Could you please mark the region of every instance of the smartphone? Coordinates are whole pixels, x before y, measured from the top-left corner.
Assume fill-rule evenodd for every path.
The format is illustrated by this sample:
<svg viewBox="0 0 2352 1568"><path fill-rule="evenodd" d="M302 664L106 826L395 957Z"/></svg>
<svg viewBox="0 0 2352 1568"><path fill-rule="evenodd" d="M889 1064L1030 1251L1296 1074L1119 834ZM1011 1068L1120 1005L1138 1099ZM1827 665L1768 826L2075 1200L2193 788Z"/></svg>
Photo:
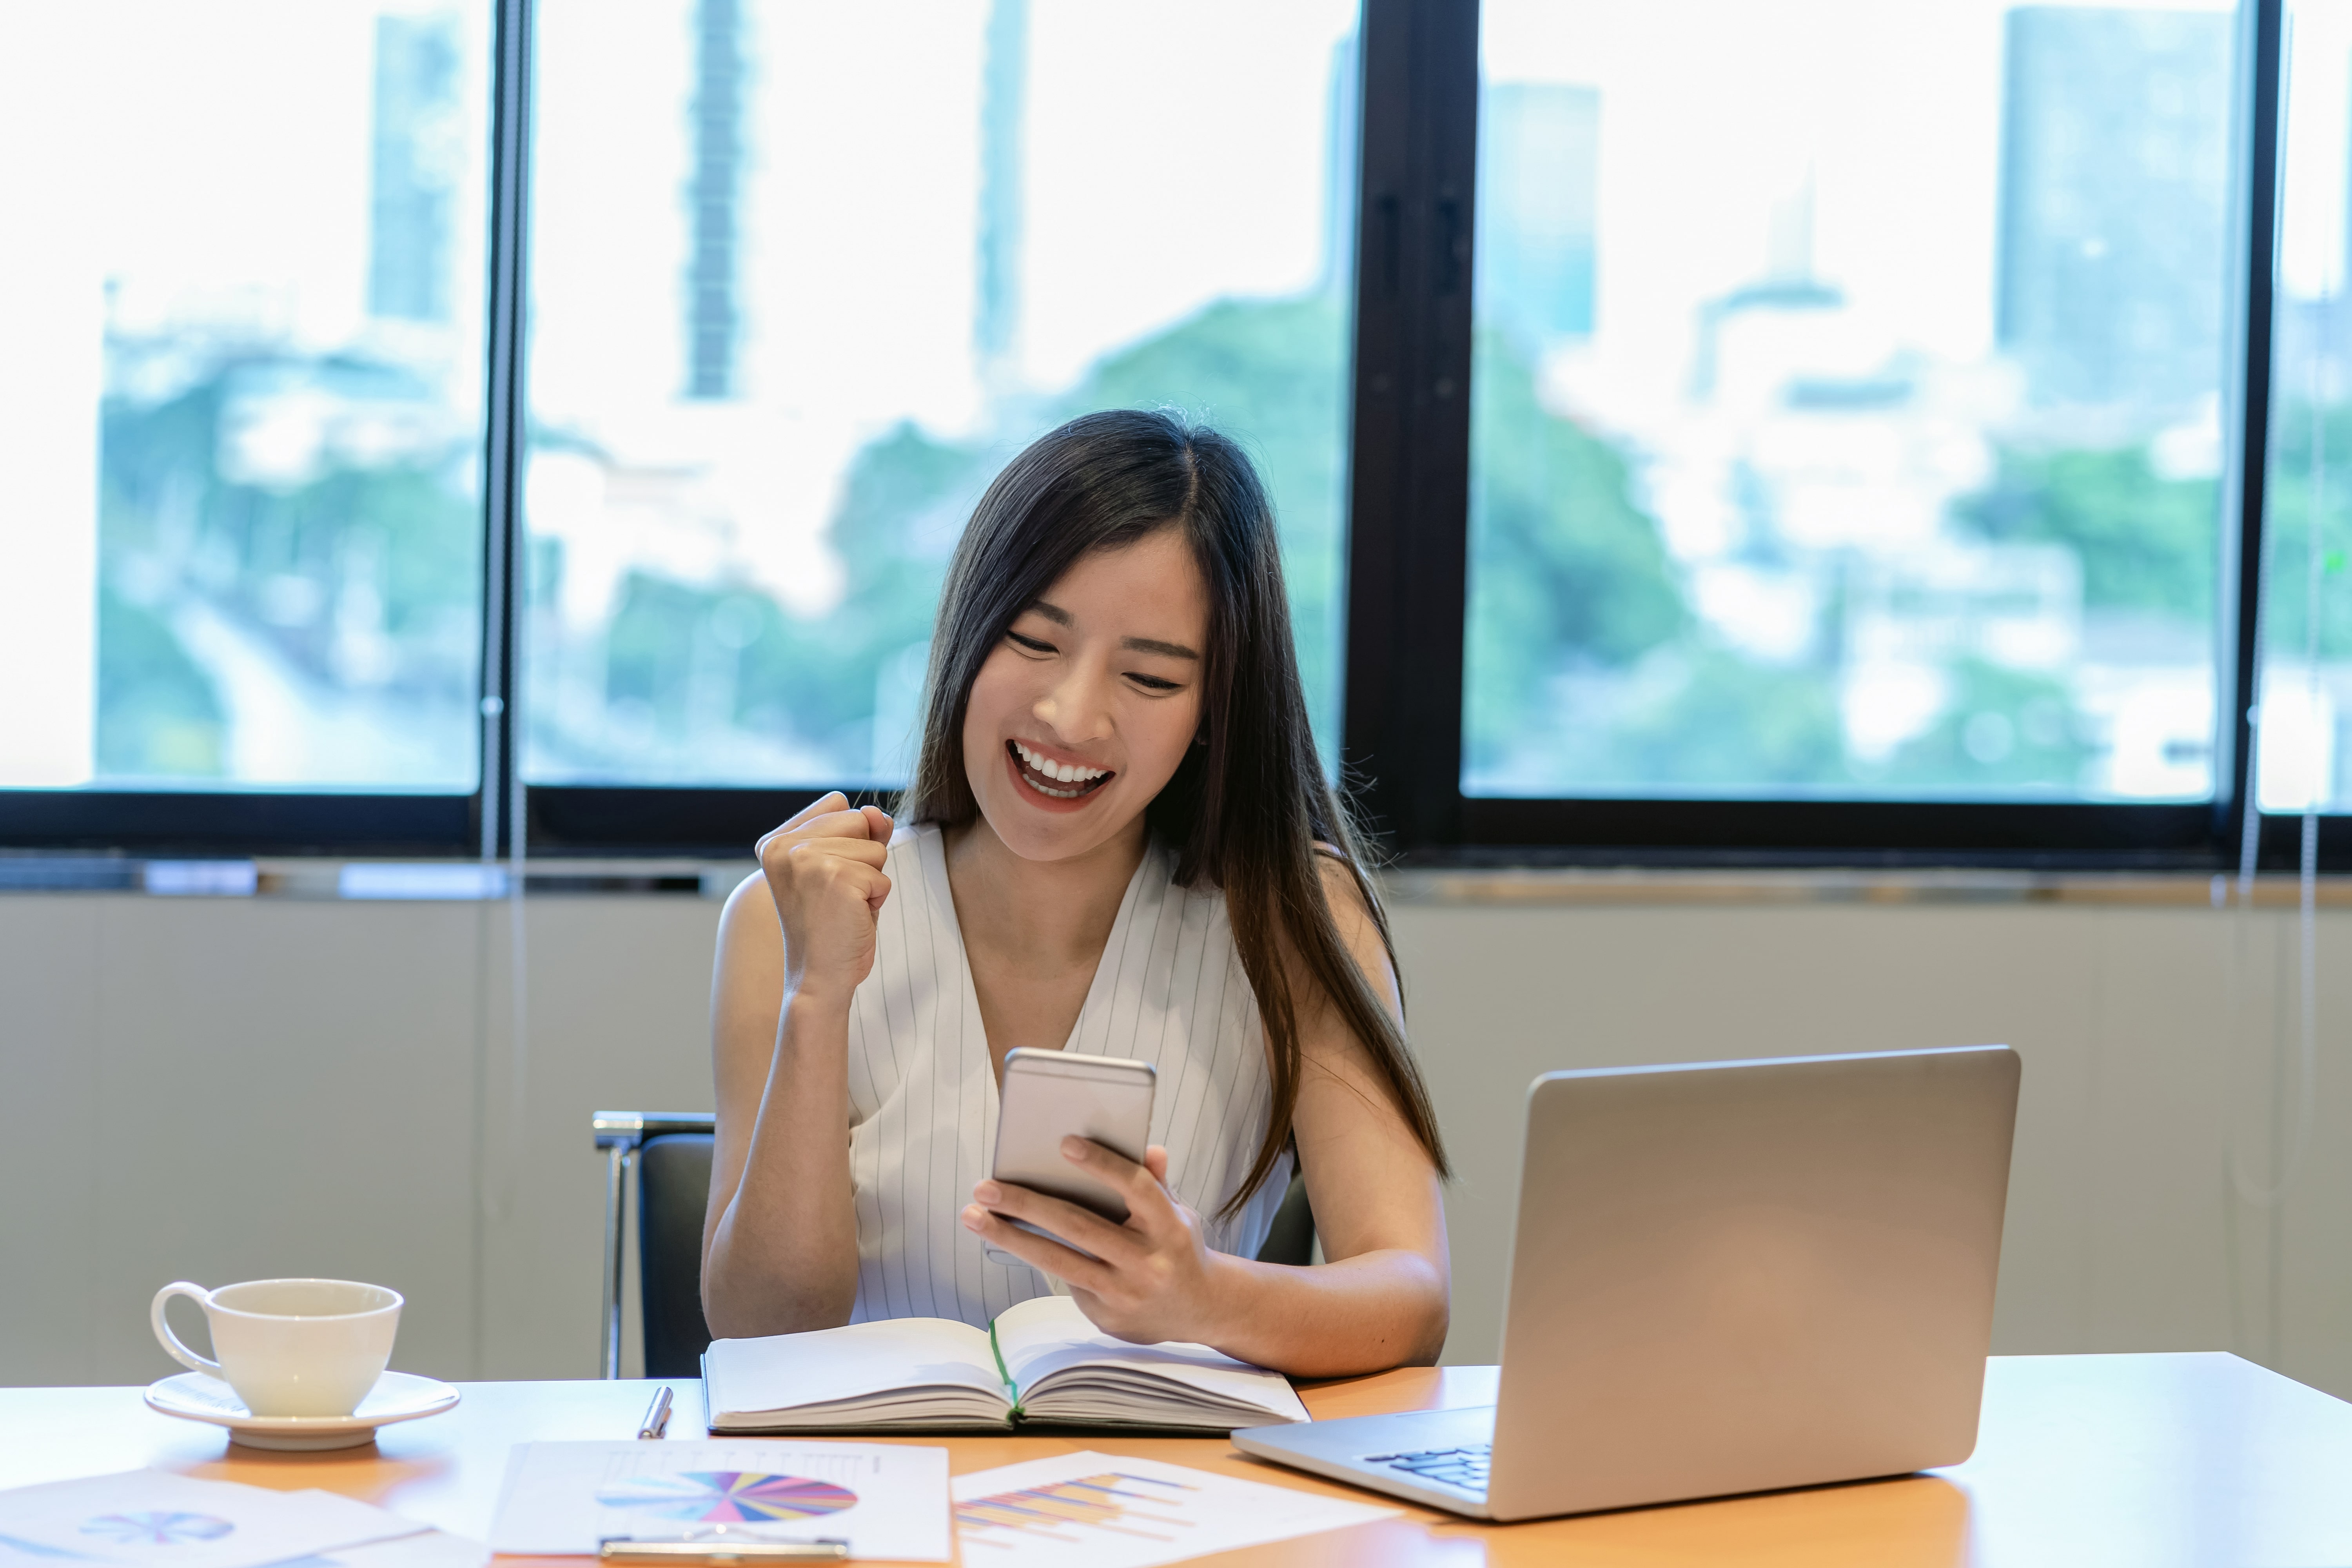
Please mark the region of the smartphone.
<svg viewBox="0 0 2352 1568"><path fill-rule="evenodd" d="M1007 1053L1002 1085L1000 1117L991 1176L1000 1182L1014 1184L1076 1204L1116 1223L1124 1223L1129 1212L1121 1193L1070 1163L1061 1152L1061 1140L1073 1134L1089 1139L1140 1164L1148 1145L1157 1073L1147 1061L1017 1047ZM1037 1226L1015 1219L1012 1222L1039 1235L1074 1245ZM1022 1261L990 1246L988 1255L1003 1263Z"/></svg>

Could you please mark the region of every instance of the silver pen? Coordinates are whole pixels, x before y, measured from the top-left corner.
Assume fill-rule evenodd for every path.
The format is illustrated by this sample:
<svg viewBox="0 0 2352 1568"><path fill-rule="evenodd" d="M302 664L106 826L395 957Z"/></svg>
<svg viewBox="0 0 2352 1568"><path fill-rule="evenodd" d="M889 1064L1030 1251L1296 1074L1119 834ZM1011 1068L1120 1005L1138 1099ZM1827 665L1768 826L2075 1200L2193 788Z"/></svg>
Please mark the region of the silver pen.
<svg viewBox="0 0 2352 1568"><path fill-rule="evenodd" d="M641 1423L637 1436L641 1440L660 1438L664 1434L669 1415L672 1400L672 1389L664 1384L656 1392Z"/></svg>

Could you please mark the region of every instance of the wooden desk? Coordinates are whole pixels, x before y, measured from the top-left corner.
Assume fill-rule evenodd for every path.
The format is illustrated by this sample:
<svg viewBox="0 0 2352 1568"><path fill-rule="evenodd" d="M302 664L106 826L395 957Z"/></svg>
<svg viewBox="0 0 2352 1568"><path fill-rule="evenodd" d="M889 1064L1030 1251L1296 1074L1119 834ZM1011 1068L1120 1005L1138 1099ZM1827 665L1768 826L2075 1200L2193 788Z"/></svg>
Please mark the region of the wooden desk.
<svg viewBox="0 0 2352 1568"><path fill-rule="evenodd" d="M1872 1483L1508 1526L1486 1526L1402 1505L1403 1518L1216 1559L1227 1564L1402 1565L1725 1563L1993 1568L2352 1563L2352 1406L2231 1356L2211 1353L1997 1358L1990 1363L1979 1447L1970 1462L1943 1472ZM135 1388L0 1390L0 1487L148 1466L277 1487L319 1486L376 1501L426 1523L478 1539L486 1535L510 1443L632 1436L654 1385L640 1382L470 1384L455 1412L383 1431L378 1447L322 1455L269 1454L228 1447L224 1432L148 1412ZM1086 1447L1141 1455L1338 1495L1369 1496L1243 1458L1223 1440L1005 1437L946 1439L956 1473ZM1320 1417L1490 1402L1494 1368L1411 1370L1306 1390L1306 1403ZM677 1382L672 1437L701 1436L699 1386Z"/></svg>

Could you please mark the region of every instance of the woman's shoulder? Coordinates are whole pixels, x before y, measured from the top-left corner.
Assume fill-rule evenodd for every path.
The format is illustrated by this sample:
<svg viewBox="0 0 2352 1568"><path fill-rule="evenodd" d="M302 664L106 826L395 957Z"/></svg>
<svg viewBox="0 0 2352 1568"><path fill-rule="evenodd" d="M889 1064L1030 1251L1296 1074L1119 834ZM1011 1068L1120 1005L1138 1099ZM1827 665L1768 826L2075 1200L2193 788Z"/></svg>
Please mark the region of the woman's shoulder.
<svg viewBox="0 0 2352 1568"><path fill-rule="evenodd" d="M1387 937L1372 903L1369 877L1336 846L1318 842L1314 858L1324 895L1340 942L1375 994L1393 1008L1402 1004Z"/></svg>
<svg viewBox="0 0 2352 1568"><path fill-rule="evenodd" d="M755 868L736 884L726 899L717 925L715 984L723 992L744 990L746 994L765 997L772 992L780 1005L784 971L783 931L772 891L762 870Z"/></svg>
<svg viewBox="0 0 2352 1568"><path fill-rule="evenodd" d="M771 921L775 920L773 898L763 870L756 867L739 881L728 895L723 905L719 923L722 936L754 915L764 913Z"/></svg>
<svg viewBox="0 0 2352 1568"><path fill-rule="evenodd" d="M1315 845L1314 862L1326 898L1343 933L1356 921L1370 922L1373 911L1365 893L1369 881L1359 867L1338 846L1318 840Z"/></svg>

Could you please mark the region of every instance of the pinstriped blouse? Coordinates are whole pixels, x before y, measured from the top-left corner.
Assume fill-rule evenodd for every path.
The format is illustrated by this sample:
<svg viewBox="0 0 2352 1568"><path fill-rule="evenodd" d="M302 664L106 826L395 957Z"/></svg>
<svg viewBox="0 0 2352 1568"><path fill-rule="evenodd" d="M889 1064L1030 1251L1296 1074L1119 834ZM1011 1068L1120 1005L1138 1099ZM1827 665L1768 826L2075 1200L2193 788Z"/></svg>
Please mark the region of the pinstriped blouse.
<svg viewBox="0 0 2352 1568"><path fill-rule="evenodd" d="M852 1321L933 1315L983 1327L1011 1304L1055 1290L1055 1281L1027 1266L994 1263L957 1216L992 1163L1000 1099L950 887L941 830L929 824L903 830L892 839L886 868L893 889L878 918L876 963L853 996L848 1039L851 1157L860 1269ZM1249 1256L1262 1245L1290 1178L1289 1155L1233 1221L1212 1218L1247 1173L1270 1115L1270 1082L1257 1005L1240 962L1221 892L1174 885L1172 855L1155 842L1130 879L1066 1049L1150 1061L1158 1072L1150 1139L1170 1150L1169 1184L1201 1216L1213 1249Z"/></svg>

